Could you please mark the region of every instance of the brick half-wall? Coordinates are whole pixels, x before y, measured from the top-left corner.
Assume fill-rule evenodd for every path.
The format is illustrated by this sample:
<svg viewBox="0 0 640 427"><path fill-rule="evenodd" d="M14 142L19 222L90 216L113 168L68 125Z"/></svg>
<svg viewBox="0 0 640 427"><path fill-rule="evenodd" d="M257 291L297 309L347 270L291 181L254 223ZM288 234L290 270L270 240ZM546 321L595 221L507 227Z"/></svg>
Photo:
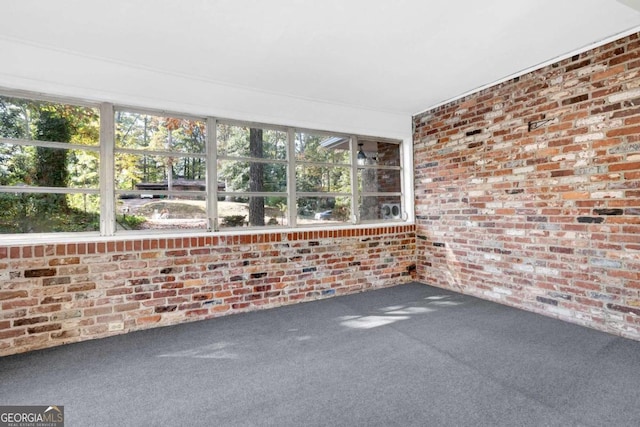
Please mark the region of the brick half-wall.
<svg viewBox="0 0 640 427"><path fill-rule="evenodd" d="M544 314L627 337L640 340L640 35L634 34L497 85L414 117L414 139L417 254L417 274L424 282Z"/></svg>
<svg viewBox="0 0 640 427"><path fill-rule="evenodd" d="M120 241L8 246L0 246L0 356L138 330L324 298L406 283L415 278L415 227L410 225L374 228L323 230L299 232L269 232L257 234L175 238L158 237Z"/></svg>

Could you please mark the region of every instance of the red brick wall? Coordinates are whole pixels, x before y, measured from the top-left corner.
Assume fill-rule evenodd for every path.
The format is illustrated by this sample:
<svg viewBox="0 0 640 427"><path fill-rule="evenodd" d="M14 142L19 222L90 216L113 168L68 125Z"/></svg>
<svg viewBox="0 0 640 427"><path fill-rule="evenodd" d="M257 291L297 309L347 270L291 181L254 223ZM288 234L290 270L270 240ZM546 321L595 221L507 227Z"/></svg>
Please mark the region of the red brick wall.
<svg viewBox="0 0 640 427"><path fill-rule="evenodd" d="M418 275L422 281L640 340L640 37L636 34L543 68L414 117L414 132Z"/></svg>
<svg viewBox="0 0 640 427"><path fill-rule="evenodd" d="M415 270L415 226L403 226L362 229L322 230L307 232L275 232L245 236L219 236L172 238L154 238L105 242L11 246L0 246L0 356L137 330L328 297L405 283L411 280Z"/></svg>

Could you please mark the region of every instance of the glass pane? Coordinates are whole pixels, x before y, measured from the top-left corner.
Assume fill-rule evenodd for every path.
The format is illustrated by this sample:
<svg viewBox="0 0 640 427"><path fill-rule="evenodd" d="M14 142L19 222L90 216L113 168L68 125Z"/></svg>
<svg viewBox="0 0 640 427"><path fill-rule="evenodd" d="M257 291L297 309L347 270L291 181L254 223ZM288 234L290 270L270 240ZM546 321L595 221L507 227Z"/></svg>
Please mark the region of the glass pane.
<svg viewBox="0 0 640 427"><path fill-rule="evenodd" d="M145 150L167 151L183 153L206 153L206 123L201 120L177 118L121 111L116 111L115 116L116 138L116 148L123 148Z"/></svg>
<svg viewBox="0 0 640 427"><path fill-rule="evenodd" d="M0 137L8 138L27 139L32 139L33 131L31 124L32 111L39 112L39 108L35 107L31 101L17 99L0 96Z"/></svg>
<svg viewBox="0 0 640 427"><path fill-rule="evenodd" d="M351 171L350 167L346 167L338 166L334 167L305 165L306 166L298 165L296 168L296 190L300 192L322 192L351 193Z"/></svg>
<svg viewBox="0 0 640 427"><path fill-rule="evenodd" d="M70 149L18 145L0 142L0 186L12 186L99 189L99 153L71 148L76 144L97 146L99 142L99 113L97 109L72 105L21 99L0 96L0 137L69 144ZM95 231L99 229L99 199L98 195L72 194L52 194L0 193L0 233L58 232Z"/></svg>
<svg viewBox="0 0 640 427"><path fill-rule="evenodd" d="M267 197L250 196L246 197L228 197L223 201L218 201L218 210L219 224L220 228L225 228L249 226L280 226L287 225L286 216L286 197Z"/></svg>
<svg viewBox="0 0 640 427"><path fill-rule="evenodd" d="M218 162L218 181L224 184L225 191L236 192L287 192L287 169L285 164L273 164L242 161L222 160Z"/></svg>
<svg viewBox="0 0 640 427"><path fill-rule="evenodd" d="M217 129L217 147L219 156L240 157L268 159L276 159L283 160L287 158L287 133L282 131L222 124L218 124Z"/></svg>
<svg viewBox="0 0 640 427"><path fill-rule="evenodd" d="M296 161L303 162L331 163L340 164L350 164L350 138L337 136L323 136L306 133L298 132L295 135L295 151Z"/></svg>
<svg viewBox="0 0 640 427"><path fill-rule="evenodd" d="M99 188L99 156L97 152L88 152L84 150L26 146L0 143L0 185L13 186L73 188Z"/></svg>
<svg viewBox="0 0 640 427"><path fill-rule="evenodd" d="M399 144L376 141L364 140L359 140L358 145L358 151L357 158L359 164L364 165L396 166L400 166L400 153Z"/></svg>
<svg viewBox="0 0 640 427"><path fill-rule="evenodd" d="M82 232L99 230L99 196L84 194L30 194L0 193L0 233L35 233L58 232Z"/></svg>
<svg viewBox="0 0 640 427"><path fill-rule="evenodd" d="M351 197L301 197L296 200L297 218L297 224L300 225L326 224L349 223L351 219Z"/></svg>
<svg viewBox="0 0 640 427"><path fill-rule="evenodd" d="M151 197L133 198L120 198L117 202L116 213L117 230L168 229L206 229L208 225L205 196L179 196L174 195L161 198L148 195Z"/></svg>
<svg viewBox="0 0 640 427"><path fill-rule="evenodd" d="M0 96L0 137L91 145L99 146L99 111L94 108L6 97Z"/></svg>
<svg viewBox="0 0 640 427"><path fill-rule="evenodd" d="M157 190L172 190L205 191L206 163L205 159L193 157L169 157L140 154L117 153L115 157L115 172L116 190Z"/></svg>
<svg viewBox="0 0 640 427"><path fill-rule="evenodd" d="M376 169L370 168L362 169L358 169L358 183L360 191L365 193L370 192L401 192L401 170L396 170Z"/></svg>
<svg viewBox="0 0 640 427"><path fill-rule="evenodd" d="M36 166L36 147L0 143L0 185L11 186L33 185Z"/></svg>
<svg viewBox="0 0 640 427"><path fill-rule="evenodd" d="M360 213L360 220L400 220L405 218L402 209L400 196L364 196L366 197L361 197L359 205Z"/></svg>

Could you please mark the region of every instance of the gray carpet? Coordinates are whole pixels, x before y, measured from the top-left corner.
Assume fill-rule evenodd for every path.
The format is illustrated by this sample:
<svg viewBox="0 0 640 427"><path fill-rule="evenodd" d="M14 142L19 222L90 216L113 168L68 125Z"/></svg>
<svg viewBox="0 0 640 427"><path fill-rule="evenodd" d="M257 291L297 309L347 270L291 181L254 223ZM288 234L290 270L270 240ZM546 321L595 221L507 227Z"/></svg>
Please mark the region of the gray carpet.
<svg viewBox="0 0 640 427"><path fill-rule="evenodd" d="M417 283L314 302L147 331L0 358L0 405L65 405L66 426L501 426L636 426L640 424L640 343Z"/></svg>

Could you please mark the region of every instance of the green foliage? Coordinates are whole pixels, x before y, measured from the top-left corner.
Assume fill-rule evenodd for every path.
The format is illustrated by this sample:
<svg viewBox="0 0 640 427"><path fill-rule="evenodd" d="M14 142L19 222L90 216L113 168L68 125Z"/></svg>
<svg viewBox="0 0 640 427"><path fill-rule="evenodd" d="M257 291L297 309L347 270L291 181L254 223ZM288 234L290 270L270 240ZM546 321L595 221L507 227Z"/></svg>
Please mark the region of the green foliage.
<svg viewBox="0 0 640 427"><path fill-rule="evenodd" d="M28 114L28 103L24 101L11 98L0 97L0 136L7 138L19 138L23 139L29 136L29 127L25 120Z"/></svg>
<svg viewBox="0 0 640 427"><path fill-rule="evenodd" d="M202 158L181 156L171 157L146 154L148 150L163 151L169 151L177 153L196 153L201 154L205 152L206 138L206 124L202 121L147 115L122 111L118 111L115 116L116 126L116 147L139 150L139 154L121 153L116 156L116 188L121 189L134 189L137 183L161 183L167 181L170 173L173 178L182 178L190 180L204 180L206 175L206 162Z"/></svg>
<svg viewBox="0 0 640 427"><path fill-rule="evenodd" d="M0 97L0 136L7 138L26 139L69 143L69 149L29 146L7 143L0 144L0 186L29 186L65 188L96 188L98 184L98 153L73 148L74 144L99 145L99 117L96 110L84 107ZM98 197L93 195L71 194L58 194L0 193L0 232L5 233L23 232L80 231L99 229Z"/></svg>
<svg viewBox="0 0 640 427"><path fill-rule="evenodd" d="M287 198L285 197L265 197L265 204L268 206L273 207L279 210L280 211L286 211L287 205Z"/></svg>
<svg viewBox="0 0 640 427"><path fill-rule="evenodd" d="M35 147L23 146L15 146L2 146L0 153L0 185L31 185L35 173Z"/></svg>
<svg viewBox="0 0 640 427"><path fill-rule="evenodd" d="M76 188L97 188L99 185L99 160L98 153L80 150L69 150L67 159L68 165L68 178L67 183L69 187Z"/></svg>
<svg viewBox="0 0 640 427"><path fill-rule="evenodd" d="M42 110L36 124L35 139L42 141L46 141L69 142L71 138L71 126L67 119L55 111L47 110Z"/></svg>
<svg viewBox="0 0 640 427"><path fill-rule="evenodd" d="M66 208L62 209L51 204L50 198L51 194L20 194L0 193L0 233L72 232L93 231L99 230L99 214L95 212L87 212L77 209Z"/></svg>
<svg viewBox="0 0 640 427"><path fill-rule="evenodd" d="M20 185L25 183L29 183L35 172L33 161L35 149L32 147L27 147L18 145L0 144L0 185ZM9 98L0 97L0 136L7 138L29 139L31 135L31 131L29 125L29 117L30 111L28 102Z"/></svg>
<svg viewBox="0 0 640 427"><path fill-rule="evenodd" d="M90 213L98 213L100 209L100 200L98 195L88 194L66 194L67 201L67 205L71 208L80 211Z"/></svg>
<svg viewBox="0 0 640 427"><path fill-rule="evenodd" d="M251 153L250 129L246 127L223 125L218 125L218 150L221 155L240 158L252 158L282 160L286 159L286 147L287 141L285 132L266 129L262 129L262 147L261 154ZM262 176L262 191L271 192L286 192L287 186L286 165L274 163L261 163L242 160L235 161L220 161L219 166L219 179L225 182L228 191L241 192L247 192L251 190L250 180L252 169L254 173ZM265 202L269 206L273 206L269 204L271 198L267 198Z"/></svg>
<svg viewBox="0 0 640 427"><path fill-rule="evenodd" d="M69 173L67 167L67 150L44 147L36 147L35 164L35 181L38 186L49 187L66 187ZM71 138L71 129L68 120L53 111L43 110L36 124L35 138L41 141L68 142ZM39 214L48 214L58 209L66 210L66 197L61 194L47 194L42 196L45 202L39 205Z"/></svg>
<svg viewBox="0 0 640 427"><path fill-rule="evenodd" d="M148 220L144 216L132 215L121 215L116 215L116 222L126 230L137 230L143 228L142 225Z"/></svg>
<svg viewBox="0 0 640 427"><path fill-rule="evenodd" d="M295 142L296 160L300 162L304 162L304 166L297 168L296 179L297 190L301 192L334 192L349 193L351 189L350 167L341 166L348 162L349 150L340 150L322 147L322 143L327 137L304 133L297 133Z"/></svg>
<svg viewBox="0 0 640 427"><path fill-rule="evenodd" d="M217 128L217 139L219 157L229 157L218 162L219 179L224 180L227 191L256 193L257 192L287 192L287 169L285 164L274 162L287 159L287 135L284 131L219 124ZM265 206L274 207L280 203L282 197L267 197L252 195L247 198L249 205L249 224L256 226L265 226ZM236 201L241 200L236 196Z"/></svg>

